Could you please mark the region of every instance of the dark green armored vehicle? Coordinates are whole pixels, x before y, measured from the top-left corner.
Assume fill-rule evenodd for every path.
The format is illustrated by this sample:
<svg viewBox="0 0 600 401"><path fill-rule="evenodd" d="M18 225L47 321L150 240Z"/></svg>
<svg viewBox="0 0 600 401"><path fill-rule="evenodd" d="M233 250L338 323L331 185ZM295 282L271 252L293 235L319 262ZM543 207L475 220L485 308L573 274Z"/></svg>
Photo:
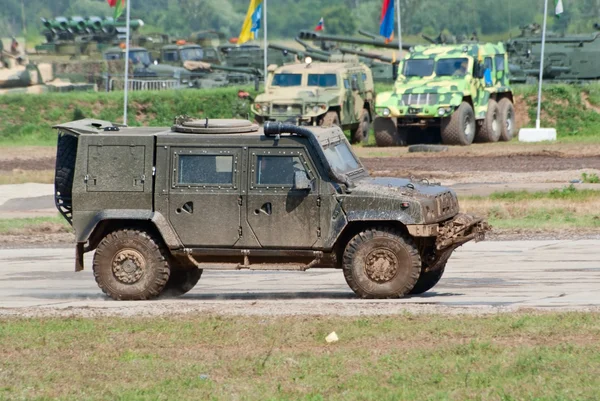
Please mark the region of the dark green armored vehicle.
<svg viewBox="0 0 600 401"><path fill-rule="evenodd" d="M263 128L244 120L215 120L178 117L171 128L129 128L98 120L82 120L58 125L55 195L57 208L73 227L76 237L76 271L83 270L83 253L94 251L93 270L98 285L110 297L120 300L138 300L154 298L164 293L183 294L194 287L204 268L282 270L305 270L311 268L337 268L342 270L351 289L362 298L392 298L425 292L437 283L452 252L467 240L482 240L488 227L482 219L460 213L456 195L452 190L436 185L396 178L372 178L355 155L339 127L304 127L268 121Z"/></svg>

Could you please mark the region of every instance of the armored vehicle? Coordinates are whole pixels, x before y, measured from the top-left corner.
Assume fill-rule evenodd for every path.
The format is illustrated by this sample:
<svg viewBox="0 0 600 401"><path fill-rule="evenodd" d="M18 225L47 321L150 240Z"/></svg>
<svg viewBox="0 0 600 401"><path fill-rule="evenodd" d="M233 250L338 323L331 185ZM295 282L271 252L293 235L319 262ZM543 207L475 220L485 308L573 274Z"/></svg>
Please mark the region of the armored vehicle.
<svg viewBox="0 0 600 401"><path fill-rule="evenodd" d="M546 37L543 78L548 81L554 81L571 82L600 79L600 70L596 67L600 62L600 31L590 34L566 35L549 32ZM510 61L517 67L511 76L512 82L519 82L534 81L538 79L541 56L541 28L537 24L521 27L522 31L520 36L507 41L506 46ZM597 23L594 28L599 29Z"/></svg>
<svg viewBox="0 0 600 401"><path fill-rule="evenodd" d="M93 16L87 17L75 16L71 17L58 17L51 20L41 19L45 29L43 33L46 39L46 43L36 46L32 58L47 61L61 59L101 59L104 51L108 48L117 44L125 38L127 24L123 21L116 21L112 18L105 18ZM141 20L131 20L131 28L132 34L145 24Z"/></svg>
<svg viewBox="0 0 600 401"><path fill-rule="evenodd" d="M252 108L258 122L274 121L291 122L301 125L326 126L336 125L345 130L351 130L351 142L367 142L374 109L375 90L370 69L353 57L334 57L331 62L311 62L310 58L304 63L286 65L272 70L267 78L265 93L257 96Z"/></svg>
<svg viewBox="0 0 600 401"><path fill-rule="evenodd" d="M425 292L434 286L442 276L446 262L455 248L472 239L482 239L488 227L482 219L460 213L456 195L452 190L436 185L396 178L372 178L356 156L339 127L305 127L269 122L263 128L244 120L215 120L178 117L171 128L129 128L98 120L82 120L58 125L55 197L58 209L73 227L76 238L75 270L83 270L83 253L95 251L92 268L99 288L116 300L138 300L154 298L163 293L182 294L192 289L205 269L305 270L318 267L342 269L349 286L358 296L370 298L392 298Z"/></svg>
<svg viewBox="0 0 600 401"><path fill-rule="evenodd" d="M482 142L510 141L513 137L515 117L512 92L510 87L507 68L508 64L507 54L502 44L465 45L440 45L418 46L402 60L399 69L399 76L392 91L378 94L376 101L377 116L374 122L375 139L379 146L405 145L410 142L419 142L429 126L440 130L442 143L454 145L470 145L474 140Z"/></svg>
<svg viewBox="0 0 600 401"><path fill-rule="evenodd" d="M228 66L253 68L260 69L264 69L264 51L262 47L256 44L250 43L246 43L239 46L222 46L221 49L225 55L225 61ZM282 65L287 63L294 62L293 56L284 52L280 52L272 49L269 45L267 51L267 65Z"/></svg>

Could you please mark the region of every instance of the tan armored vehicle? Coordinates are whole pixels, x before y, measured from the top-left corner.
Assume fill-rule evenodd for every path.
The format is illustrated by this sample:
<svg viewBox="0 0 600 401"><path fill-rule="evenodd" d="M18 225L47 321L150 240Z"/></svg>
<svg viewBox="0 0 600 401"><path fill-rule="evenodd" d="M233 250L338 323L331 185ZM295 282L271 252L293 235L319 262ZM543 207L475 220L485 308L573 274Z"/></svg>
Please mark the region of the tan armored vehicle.
<svg viewBox="0 0 600 401"><path fill-rule="evenodd" d="M365 65L359 62L357 56L333 56L330 62L314 62L307 56L304 63L285 65L278 68L270 68L265 92L256 97L252 110L258 123L273 121L293 123L299 125L326 126L336 125L345 130L351 130L351 143L367 142L370 129L370 124L374 116L375 92L371 70Z"/></svg>
<svg viewBox="0 0 600 401"><path fill-rule="evenodd" d="M142 300L156 297L163 293L182 294L192 289L200 278L203 269L304 270L315 267L341 269L352 291L363 298L392 298L422 293L435 286L442 276L447 260L456 248L467 241L482 239L488 226L482 219L459 213L458 197L452 190L433 184L398 178L371 177L355 154L339 127L304 127L267 121L262 129L246 120L216 120L179 117L171 128L123 127L106 121L84 120L59 125L55 188L55 198L58 209L73 227L76 239L76 270L83 270L83 253L94 251L93 272L99 287L114 299Z"/></svg>

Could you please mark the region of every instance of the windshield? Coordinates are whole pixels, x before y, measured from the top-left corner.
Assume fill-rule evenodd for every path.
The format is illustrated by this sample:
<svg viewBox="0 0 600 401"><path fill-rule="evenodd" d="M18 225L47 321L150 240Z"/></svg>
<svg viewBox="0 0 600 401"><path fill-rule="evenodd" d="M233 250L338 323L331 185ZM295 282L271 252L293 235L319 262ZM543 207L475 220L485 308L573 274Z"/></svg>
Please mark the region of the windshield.
<svg viewBox="0 0 600 401"><path fill-rule="evenodd" d="M339 143L324 149L324 152L330 165L335 172L342 174L346 174L358 169L360 166L358 162L348 147L347 142L339 142Z"/></svg>
<svg viewBox="0 0 600 401"><path fill-rule="evenodd" d="M294 86L300 86L301 82L302 74L293 74L281 73L279 74L275 74L272 81L272 85L275 86L287 87Z"/></svg>
<svg viewBox="0 0 600 401"><path fill-rule="evenodd" d="M437 61L436 65L435 72L437 76L464 76L468 71L468 58L452 58L450 59L441 59Z"/></svg>
<svg viewBox="0 0 600 401"><path fill-rule="evenodd" d="M434 60L432 59L408 59L404 62L403 75L406 77L421 77L430 76L433 74Z"/></svg>
<svg viewBox="0 0 600 401"><path fill-rule="evenodd" d="M308 86L331 87L337 87L337 78L335 74L308 74Z"/></svg>
<svg viewBox="0 0 600 401"><path fill-rule="evenodd" d="M194 47L195 48L189 48L181 49L180 52L180 56L182 61L199 61L203 60L203 49Z"/></svg>
<svg viewBox="0 0 600 401"><path fill-rule="evenodd" d="M140 64L144 65L148 65L152 63L151 62L150 56L148 51L142 50L137 50L135 51L130 51L129 53L129 57L134 65Z"/></svg>

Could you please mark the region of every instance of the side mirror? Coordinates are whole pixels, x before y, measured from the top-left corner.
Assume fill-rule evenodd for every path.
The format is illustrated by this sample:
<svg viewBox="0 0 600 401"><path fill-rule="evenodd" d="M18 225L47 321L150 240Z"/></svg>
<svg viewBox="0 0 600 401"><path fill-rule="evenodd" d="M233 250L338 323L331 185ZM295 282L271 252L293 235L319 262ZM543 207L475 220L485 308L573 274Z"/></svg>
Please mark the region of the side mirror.
<svg viewBox="0 0 600 401"><path fill-rule="evenodd" d="M295 171L294 176L294 184L293 189L298 190L310 190L312 187L311 181L307 176L306 172L302 171Z"/></svg>

